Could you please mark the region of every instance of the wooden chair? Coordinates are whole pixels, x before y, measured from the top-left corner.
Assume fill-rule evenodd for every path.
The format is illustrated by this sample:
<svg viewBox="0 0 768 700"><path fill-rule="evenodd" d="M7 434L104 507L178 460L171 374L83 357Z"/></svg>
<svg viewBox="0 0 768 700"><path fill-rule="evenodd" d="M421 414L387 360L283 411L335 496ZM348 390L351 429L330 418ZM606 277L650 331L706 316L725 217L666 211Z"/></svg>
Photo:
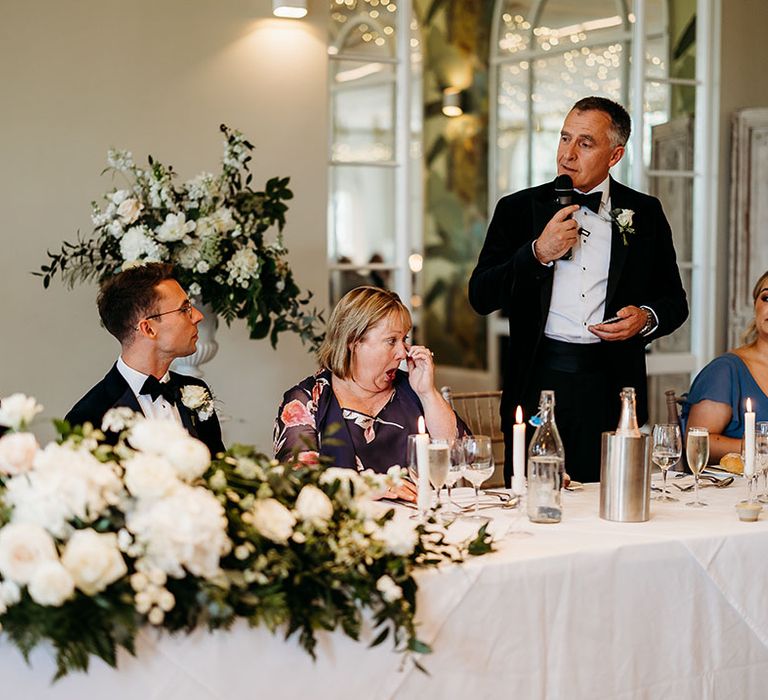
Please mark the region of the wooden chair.
<svg viewBox="0 0 768 700"><path fill-rule="evenodd" d="M501 391L466 392L453 392L449 386L441 387L441 393L448 402L467 425L473 434L488 435L491 439L494 457L495 467L493 476L483 484L483 488L504 487L503 467L504 463L504 438L501 428L500 407Z"/></svg>
<svg viewBox="0 0 768 700"><path fill-rule="evenodd" d="M670 467L671 471L685 472L685 434L684 427L680 415L680 407L684 404L687 393L678 398L674 389L665 391L667 414L667 422L671 424L677 423L681 430L682 444L682 450L681 457L675 464Z"/></svg>

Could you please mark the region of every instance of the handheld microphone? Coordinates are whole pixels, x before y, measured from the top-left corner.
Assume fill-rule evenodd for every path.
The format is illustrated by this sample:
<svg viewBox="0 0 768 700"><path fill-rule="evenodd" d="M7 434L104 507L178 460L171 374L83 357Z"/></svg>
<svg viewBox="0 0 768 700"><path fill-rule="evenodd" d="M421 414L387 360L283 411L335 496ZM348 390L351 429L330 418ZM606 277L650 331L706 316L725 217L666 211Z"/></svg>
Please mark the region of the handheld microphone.
<svg viewBox="0 0 768 700"><path fill-rule="evenodd" d="M556 177L554 184L555 194L556 199L561 208L572 204L573 202L574 191L572 178L568 174L563 174Z"/></svg>
<svg viewBox="0 0 768 700"><path fill-rule="evenodd" d="M557 175L554 183L555 197L558 204L562 208L573 204L574 192L572 179L568 174ZM570 260L572 257L572 251L570 248L559 260Z"/></svg>

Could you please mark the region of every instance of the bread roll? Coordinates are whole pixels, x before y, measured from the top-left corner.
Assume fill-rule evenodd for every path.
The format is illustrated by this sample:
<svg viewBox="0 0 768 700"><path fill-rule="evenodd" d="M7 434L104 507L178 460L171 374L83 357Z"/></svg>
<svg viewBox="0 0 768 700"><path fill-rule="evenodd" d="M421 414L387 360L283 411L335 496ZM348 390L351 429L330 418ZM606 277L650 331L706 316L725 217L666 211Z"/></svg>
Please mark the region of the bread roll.
<svg viewBox="0 0 768 700"><path fill-rule="evenodd" d="M738 474L743 474L743 465L741 457L738 453L732 453L732 452L724 455L720 460L720 467L731 473Z"/></svg>

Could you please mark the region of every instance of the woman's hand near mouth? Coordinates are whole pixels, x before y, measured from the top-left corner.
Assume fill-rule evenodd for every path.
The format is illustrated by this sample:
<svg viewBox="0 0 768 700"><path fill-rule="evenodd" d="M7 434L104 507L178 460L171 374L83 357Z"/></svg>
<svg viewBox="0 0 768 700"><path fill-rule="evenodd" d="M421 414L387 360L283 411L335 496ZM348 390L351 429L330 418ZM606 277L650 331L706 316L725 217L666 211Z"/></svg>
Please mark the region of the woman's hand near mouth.
<svg viewBox="0 0 768 700"><path fill-rule="evenodd" d="M409 382L412 388L421 399L435 391L434 382L434 367L432 353L426 347L414 345L409 348L407 358L406 357L409 374Z"/></svg>

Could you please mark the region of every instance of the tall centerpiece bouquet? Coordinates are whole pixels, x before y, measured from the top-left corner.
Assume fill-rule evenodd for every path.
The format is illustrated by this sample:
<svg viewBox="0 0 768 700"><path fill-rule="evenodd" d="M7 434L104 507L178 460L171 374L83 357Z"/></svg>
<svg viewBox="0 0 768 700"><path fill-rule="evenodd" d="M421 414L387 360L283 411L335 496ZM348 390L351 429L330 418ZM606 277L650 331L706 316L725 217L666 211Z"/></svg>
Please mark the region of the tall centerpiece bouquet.
<svg viewBox="0 0 768 700"><path fill-rule="evenodd" d="M253 146L239 131L221 125L225 143L220 175L203 172L188 181L179 183L173 169L148 156L148 168L138 167L129 151L109 150L107 170L120 182L92 206L93 235L64 243L57 253L48 252L48 262L37 272L46 288L57 274L71 287L78 282L103 278L144 262L168 262L175 265L178 280L191 296L209 306L229 324L236 318L246 319L252 339L269 337L274 348L280 332L294 331L313 348L321 341L321 315L307 307L312 292L302 293L293 279L282 234L288 202L292 197L288 178L271 178L260 192L251 188L253 177L249 170ZM268 239L265 234L276 225L277 235Z"/></svg>
<svg viewBox="0 0 768 700"><path fill-rule="evenodd" d="M418 657L431 649L416 636L416 571L421 568L454 562L491 550L491 539L484 527L459 544L450 543L434 518L418 524L374 498L399 482L399 467L386 476L325 465L279 464L249 446L238 445L212 460L207 448L174 422L147 418L121 407L107 413L100 430L87 423L72 430L66 422L57 422L60 439L42 447L27 426L42 409L34 399L17 393L0 401L0 424L10 430L0 438L0 632L27 657L38 643L51 643L56 652L57 677L76 670L87 670L92 655L116 667L119 647L133 653L139 627L150 625L170 631L229 628L236 619L297 635L303 648L314 657L317 631L339 629L354 639L366 638L366 619L372 624L372 647L388 638L418 665ZM119 435L116 445L105 440L105 430Z"/></svg>

